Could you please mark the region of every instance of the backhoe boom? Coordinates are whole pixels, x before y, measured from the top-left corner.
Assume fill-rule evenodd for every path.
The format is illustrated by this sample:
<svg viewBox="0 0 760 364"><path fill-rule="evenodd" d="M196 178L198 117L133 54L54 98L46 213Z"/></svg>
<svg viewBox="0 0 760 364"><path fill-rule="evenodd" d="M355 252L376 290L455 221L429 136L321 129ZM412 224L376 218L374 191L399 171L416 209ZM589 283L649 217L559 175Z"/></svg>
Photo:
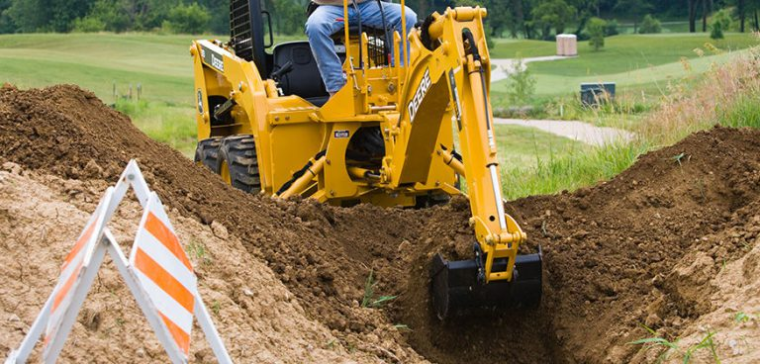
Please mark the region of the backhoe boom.
<svg viewBox="0 0 760 364"><path fill-rule="evenodd" d="M470 222L475 234L472 260L448 262L438 254L433 263L433 300L440 318L469 307L536 306L541 296L541 254L517 255L526 236L512 217L505 213L490 97L490 61L483 23L486 9L462 7L434 14L408 35L363 27L360 35L345 28L333 35L347 83L336 95L329 97L321 84L308 42L289 42L275 46L271 55L264 52L264 39L251 39L251 34L262 33L259 26L245 24L245 19L257 19L249 11L261 11L260 0L233 0L233 39L227 44L216 41L196 41L190 51L194 58L198 109L197 119L199 142L195 160L220 174L225 181L244 190L281 198L300 196L332 204L347 206L362 202L385 206L423 206L462 192L457 181L464 179L472 213ZM344 14L350 4L344 0Z"/></svg>

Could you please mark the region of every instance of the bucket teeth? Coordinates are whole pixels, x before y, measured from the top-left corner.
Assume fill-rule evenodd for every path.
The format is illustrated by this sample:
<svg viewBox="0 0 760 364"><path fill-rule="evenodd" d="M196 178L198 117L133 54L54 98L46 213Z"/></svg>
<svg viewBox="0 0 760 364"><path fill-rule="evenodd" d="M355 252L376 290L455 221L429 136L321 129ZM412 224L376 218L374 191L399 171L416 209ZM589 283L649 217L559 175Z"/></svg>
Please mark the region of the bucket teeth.
<svg viewBox="0 0 760 364"><path fill-rule="evenodd" d="M499 281L483 284L478 279L479 265L476 259L459 261L448 261L439 254L434 255L431 270L433 304L438 318L442 320L449 316L466 314L468 310L481 309L518 308L536 308L540 303L542 288L542 254L539 246L539 253L527 255L517 255L515 262L515 271L512 281ZM495 260L494 265L498 269L497 265L506 266L506 261Z"/></svg>

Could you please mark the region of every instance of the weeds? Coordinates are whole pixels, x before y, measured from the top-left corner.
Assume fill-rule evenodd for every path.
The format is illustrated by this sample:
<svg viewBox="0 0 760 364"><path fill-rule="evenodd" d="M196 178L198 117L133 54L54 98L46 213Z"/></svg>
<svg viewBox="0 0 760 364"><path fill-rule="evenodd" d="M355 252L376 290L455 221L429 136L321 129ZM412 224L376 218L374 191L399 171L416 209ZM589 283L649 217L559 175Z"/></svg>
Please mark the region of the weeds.
<svg viewBox="0 0 760 364"><path fill-rule="evenodd" d="M694 353L695 352L700 349L709 348L715 363L720 364L721 362L717 354L715 346L713 339L715 332L709 331L706 337L702 339L699 343L693 346L689 347L684 355L684 359L683 363L685 364L689 363Z"/></svg>
<svg viewBox="0 0 760 364"><path fill-rule="evenodd" d="M325 348L331 350L335 348L337 344L337 343L335 339L331 339L325 344Z"/></svg>
<svg viewBox="0 0 760 364"><path fill-rule="evenodd" d="M220 313L221 309L221 305L219 301L215 300L211 306L211 309L214 314L214 315L218 316Z"/></svg>
<svg viewBox="0 0 760 364"><path fill-rule="evenodd" d="M671 157L671 161L672 160L678 164L680 166L682 166L681 160L686 156L685 153L681 153L675 156Z"/></svg>
<svg viewBox="0 0 760 364"><path fill-rule="evenodd" d="M371 270L365 283L364 293L361 304L361 307L366 308L377 308L381 307L385 304L397 298L397 296L383 296L375 297L375 286L377 282L374 279L373 274L373 270Z"/></svg>
<svg viewBox="0 0 760 364"><path fill-rule="evenodd" d="M669 359L671 355L682 353L683 359L683 364L690 363L696 352L702 349L709 349L712 357L715 363L720 364L721 362L717 354L715 343L713 339L716 334L714 331L708 331L706 336L698 343L682 350L680 346L678 337L674 341L670 341L662 337L658 336L654 330L645 325L641 325L647 332L653 336L629 342L629 345L644 345L651 344L666 350L657 357L656 362L659 363Z"/></svg>
<svg viewBox="0 0 760 364"><path fill-rule="evenodd" d="M749 321L753 318L752 317L744 312L737 312L733 318L733 320L737 323L744 323Z"/></svg>
<svg viewBox="0 0 760 364"><path fill-rule="evenodd" d="M191 239L190 243L187 245L186 250L191 259L198 262L203 265L210 264L211 260L207 252L205 244L202 243L194 239Z"/></svg>
<svg viewBox="0 0 760 364"><path fill-rule="evenodd" d="M652 329L645 325L641 325L653 336L651 337L645 338L630 342L629 345L640 345L653 344L661 347L667 349L657 357L657 363L661 363L662 361L667 360L671 353L679 351L679 340L677 339L672 342L664 338L657 336L657 333Z"/></svg>

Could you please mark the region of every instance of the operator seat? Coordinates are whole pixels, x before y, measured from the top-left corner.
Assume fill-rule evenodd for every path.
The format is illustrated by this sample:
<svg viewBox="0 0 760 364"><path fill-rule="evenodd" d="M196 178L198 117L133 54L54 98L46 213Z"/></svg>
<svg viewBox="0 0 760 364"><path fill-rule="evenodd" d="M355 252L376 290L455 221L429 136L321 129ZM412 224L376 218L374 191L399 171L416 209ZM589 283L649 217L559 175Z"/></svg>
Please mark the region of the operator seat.
<svg viewBox="0 0 760 364"><path fill-rule="evenodd" d="M308 41L293 41L276 45L273 50L273 59L272 76L280 72L278 86L282 91L283 95L296 95L321 108L329 99L329 95L322 80L315 60ZM346 51L343 42L344 28L341 28L331 36L336 42L336 52L343 63L346 58ZM363 32L378 34L381 30L363 25ZM352 35L358 34L358 27L352 25L349 29Z"/></svg>

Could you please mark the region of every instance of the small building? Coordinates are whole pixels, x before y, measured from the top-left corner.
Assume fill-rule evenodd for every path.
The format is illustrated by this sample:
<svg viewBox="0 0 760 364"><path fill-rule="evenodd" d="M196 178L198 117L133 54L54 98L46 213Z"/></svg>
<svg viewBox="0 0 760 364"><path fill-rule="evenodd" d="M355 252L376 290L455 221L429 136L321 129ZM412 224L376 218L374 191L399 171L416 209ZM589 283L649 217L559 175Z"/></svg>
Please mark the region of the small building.
<svg viewBox="0 0 760 364"><path fill-rule="evenodd" d="M561 34L556 36L557 52L557 56L568 56L573 57L578 55L577 39L576 35L572 34Z"/></svg>

